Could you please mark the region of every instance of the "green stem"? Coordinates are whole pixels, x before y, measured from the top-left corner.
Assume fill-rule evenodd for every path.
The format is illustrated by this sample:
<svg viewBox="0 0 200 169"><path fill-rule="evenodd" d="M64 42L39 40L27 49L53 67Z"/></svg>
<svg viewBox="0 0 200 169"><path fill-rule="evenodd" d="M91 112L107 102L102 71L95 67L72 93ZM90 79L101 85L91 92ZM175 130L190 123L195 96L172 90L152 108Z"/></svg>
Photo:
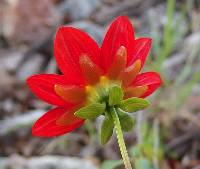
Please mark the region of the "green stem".
<svg viewBox="0 0 200 169"><path fill-rule="evenodd" d="M120 150L123 161L126 169L132 169L131 163L129 158L128 154L124 140L122 131L121 126L118 115L115 108L113 106L111 109L111 113L114 123L117 137Z"/></svg>

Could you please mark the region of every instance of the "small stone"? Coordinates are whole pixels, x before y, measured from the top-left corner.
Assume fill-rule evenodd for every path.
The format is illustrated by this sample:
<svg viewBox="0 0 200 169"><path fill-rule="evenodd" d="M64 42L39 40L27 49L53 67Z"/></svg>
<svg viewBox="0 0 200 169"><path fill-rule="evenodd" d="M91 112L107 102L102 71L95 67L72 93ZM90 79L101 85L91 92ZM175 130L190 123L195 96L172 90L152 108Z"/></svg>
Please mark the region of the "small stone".
<svg viewBox="0 0 200 169"><path fill-rule="evenodd" d="M25 158L17 155L12 156L7 158L0 158L0 169L8 169L6 168L13 169L81 169L97 169L97 167L95 166L88 160L81 159L68 157L56 156L46 156L36 157L32 157L28 159Z"/></svg>
<svg viewBox="0 0 200 169"><path fill-rule="evenodd" d="M65 12L69 13L71 20L73 20L73 21L82 19L90 17L90 16L94 10L95 11L100 5L100 1L98 0L70 0L66 1L64 5L63 5L65 9L62 9L66 11Z"/></svg>
<svg viewBox="0 0 200 169"><path fill-rule="evenodd" d="M4 119L6 120L0 120L0 136L2 136L9 133L10 132L18 130L22 128L24 127L22 126L28 126L30 125L45 113L45 111L43 110L34 110L32 111L27 112L23 115L17 115L10 118Z"/></svg>
<svg viewBox="0 0 200 169"><path fill-rule="evenodd" d="M6 4L3 9L3 17L1 18L2 22L1 24L3 36L5 36L9 43L14 45L22 43L37 43L45 39L49 36L50 36L52 28L56 25L58 20L59 20L59 17L56 11L55 4L54 6L53 1L47 0L9 0Z"/></svg>
<svg viewBox="0 0 200 169"><path fill-rule="evenodd" d="M4 69L9 72L14 72L17 68L18 65L23 58L23 55L24 51L20 49L18 50L10 50L8 51L4 50L6 51L1 51L0 54L1 59L0 66L3 70Z"/></svg>
<svg viewBox="0 0 200 169"><path fill-rule="evenodd" d="M19 68L19 70L16 74L16 76L20 79L18 80L24 81L31 75L37 73L41 70L41 66L43 61L43 56L38 54L34 54L36 55L32 55L30 59L24 64L23 65L23 66Z"/></svg>
<svg viewBox="0 0 200 169"><path fill-rule="evenodd" d="M77 21L79 22L75 22L71 25L77 28L81 29L85 31L96 40L98 44L101 44L103 35L104 32L103 27L100 26L89 21Z"/></svg>

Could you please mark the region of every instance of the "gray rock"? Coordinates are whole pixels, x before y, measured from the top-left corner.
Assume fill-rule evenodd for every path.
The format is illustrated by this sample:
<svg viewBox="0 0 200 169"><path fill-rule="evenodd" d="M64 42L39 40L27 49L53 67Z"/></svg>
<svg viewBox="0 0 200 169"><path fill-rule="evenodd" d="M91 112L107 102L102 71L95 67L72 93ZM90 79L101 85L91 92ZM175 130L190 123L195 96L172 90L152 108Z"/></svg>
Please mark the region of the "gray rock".
<svg viewBox="0 0 200 169"><path fill-rule="evenodd" d="M10 132L18 130L23 127L25 126L29 126L41 116L46 112L43 110L33 110L35 111L30 111L22 115L11 117L4 120L1 120L0 123L0 136L4 135Z"/></svg>
<svg viewBox="0 0 200 169"><path fill-rule="evenodd" d="M3 89L9 88L11 86L15 84L16 84L16 80L14 77L9 74L8 73L6 70L0 67L0 79L4 79L0 81L0 88ZM0 95L1 97L1 94L4 92L1 92Z"/></svg>
<svg viewBox="0 0 200 169"><path fill-rule="evenodd" d="M48 74L55 73L56 73L57 69L57 65L54 57L52 58L51 59L46 69L46 72L50 73Z"/></svg>
<svg viewBox="0 0 200 169"><path fill-rule="evenodd" d="M102 41L104 31L103 27L100 26L89 21L78 21L80 22L76 22L72 23L72 27L73 26L80 29L84 30L86 32L91 36L100 44Z"/></svg>
<svg viewBox="0 0 200 169"><path fill-rule="evenodd" d="M195 85L192 91L192 94L195 95L200 95L200 84L196 84L198 85Z"/></svg>
<svg viewBox="0 0 200 169"><path fill-rule="evenodd" d="M180 70L187 57L184 53L178 53L173 55L163 63L163 69L167 78L170 80L174 80L177 76L179 73L180 75Z"/></svg>
<svg viewBox="0 0 200 169"><path fill-rule="evenodd" d="M179 76L182 71L183 66L185 65L184 63L188 64L190 68L189 72L188 70L188 75L193 72L195 71L195 69L199 67L199 64L197 63L192 66L191 65L200 57L199 53L200 53L199 43L200 45L200 32L196 32L187 37L184 41L181 46L180 52L176 53L166 60L163 65L163 69L167 77L168 78L172 80Z"/></svg>
<svg viewBox="0 0 200 169"><path fill-rule="evenodd" d="M97 167L89 161L87 160L75 158L58 156L46 156L34 157L27 159L20 156L15 155L7 158L0 158L0 169L8 169L6 168L13 169L81 169L97 169Z"/></svg>
<svg viewBox="0 0 200 169"><path fill-rule="evenodd" d="M1 29L2 33L7 40L8 40L10 44L17 45L17 46L20 44L26 42L24 43L36 44L41 41L45 40L46 38L50 36L51 32L51 29L56 25L58 20L59 20L59 16L57 15L56 8L53 2L54 1L44 0L43 1L37 0L13 0L9 1L5 1L7 2L5 6L1 7L3 10L3 16L2 20L0 17L1 23Z"/></svg>
<svg viewBox="0 0 200 169"><path fill-rule="evenodd" d="M15 105L14 104L13 100L9 98L6 99L1 102L3 103L0 103L1 106L3 110L7 112L11 112L14 108Z"/></svg>
<svg viewBox="0 0 200 169"><path fill-rule="evenodd" d="M101 4L99 0L69 0L65 2L64 2L61 7L63 8L59 9L65 13L67 13L69 14L71 19L74 21L74 20L78 20L90 17L91 13L96 10L100 5Z"/></svg>
<svg viewBox="0 0 200 169"><path fill-rule="evenodd" d="M41 70L41 66L43 61L43 56L38 54L34 54L36 55L32 55L30 59L25 62L26 63L21 66L16 74L17 78L19 78L19 80L24 81L28 78L27 77L33 74L37 73Z"/></svg>
<svg viewBox="0 0 200 169"><path fill-rule="evenodd" d="M1 60L0 64L0 68L10 72L11 71L15 71L17 67L17 66L21 61L23 59L23 55L24 51L23 49L18 49L20 50L1 50L0 53Z"/></svg>

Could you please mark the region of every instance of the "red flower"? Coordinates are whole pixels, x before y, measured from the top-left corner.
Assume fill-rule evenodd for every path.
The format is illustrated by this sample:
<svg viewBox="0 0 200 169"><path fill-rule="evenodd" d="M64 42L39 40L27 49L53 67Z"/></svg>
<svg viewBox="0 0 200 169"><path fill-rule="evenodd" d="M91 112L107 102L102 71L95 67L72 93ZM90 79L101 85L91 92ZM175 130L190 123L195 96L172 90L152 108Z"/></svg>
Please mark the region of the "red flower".
<svg viewBox="0 0 200 169"><path fill-rule="evenodd" d="M154 92L161 84L161 80L159 74L152 72L139 73L144 65L147 56L151 47L152 40L149 38L141 38L135 39L134 34L134 30L128 18L124 16L120 16L112 23L105 37L101 49L91 37L81 30L71 27L61 26L57 31L54 42L54 50L57 63L63 75L47 74L33 75L27 79L27 83L36 96L49 103L56 106L56 108L50 110L35 123L32 129L33 135L47 137L58 136L70 132L83 124L85 120L75 116L74 112L83 106L89 103L94 92L96 86L103 83L106 81L112 82L116 81L121 82L124 93L124 98L135 97L139 97L143 98L148 96Z"/></svg>

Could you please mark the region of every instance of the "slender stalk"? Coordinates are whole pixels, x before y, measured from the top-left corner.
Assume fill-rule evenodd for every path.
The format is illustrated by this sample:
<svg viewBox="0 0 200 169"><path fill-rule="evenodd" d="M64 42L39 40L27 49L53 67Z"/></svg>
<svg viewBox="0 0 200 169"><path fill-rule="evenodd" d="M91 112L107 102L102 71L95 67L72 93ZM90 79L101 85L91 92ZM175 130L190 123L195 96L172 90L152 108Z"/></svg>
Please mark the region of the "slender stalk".
<svg viewBox="0 0 200 169"><path fill-rule="evenodd" d="M118 115L115 108L113 106L111 109L111 113L114 123L117 137L120 150L123 161L126 169L132 169L131 163L129 158L128 154L124 140L122 131L121 126Z"/></svg>

